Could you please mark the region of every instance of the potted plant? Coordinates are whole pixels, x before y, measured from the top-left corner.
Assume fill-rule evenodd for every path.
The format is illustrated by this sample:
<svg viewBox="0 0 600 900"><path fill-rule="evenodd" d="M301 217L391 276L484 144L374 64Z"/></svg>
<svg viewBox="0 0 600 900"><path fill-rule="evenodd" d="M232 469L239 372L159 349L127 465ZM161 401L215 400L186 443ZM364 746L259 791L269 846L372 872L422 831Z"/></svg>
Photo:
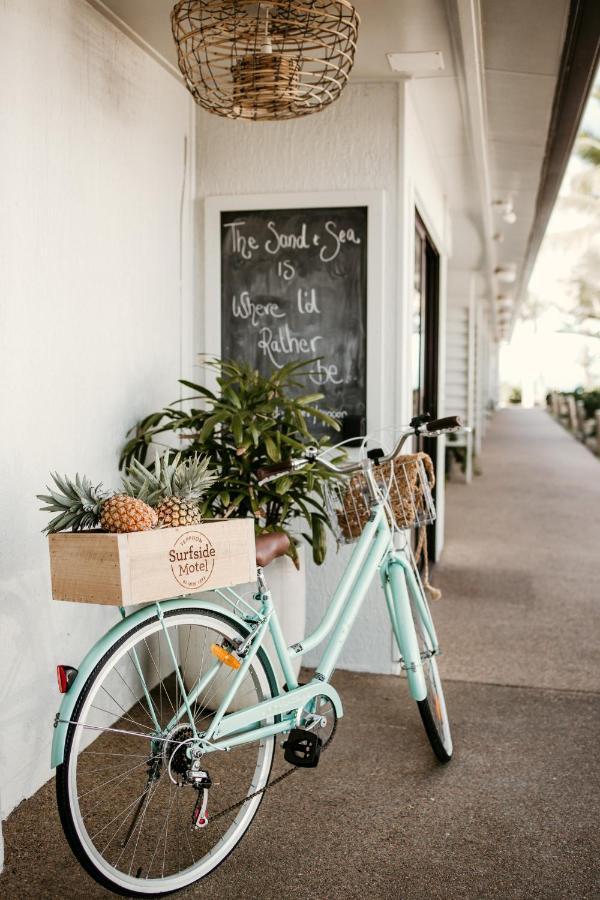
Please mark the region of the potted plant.
<svg viewBox="0 0 600 900"><path fill-rule="evenodd" d="M323 396L318 393L301 393L313 361L289 363L265 377L245 363L209 359L205 364L216 376L216 390L184 380L180 382L191 391L192 395L144 418L132 431L121 455L121 466L129 466L135 458L144 464L152 449L174 434L180 439L181 447L177 449L182 458L200 453L210 459L210 468L217 478L205 491L200 509L205 518L253 517L257 535L282 530L291 536L289 558L277 560L269 567L269 584L273 586L274 601L283 596L286 602L278 611L286 637L291 643L303 636L305 617L305 574L300 562L300 543L291 528L300 523L303 536L311 546L314 561L320 565L325 559L328 520L323 483L329 476L311 464L293 475L283 475L274 481L261 485L257 475L258 469L296 456L310 445L322 446L328 439L317 439L310 433L309 420L323 422L337 430L338 424L315 405Z"/></svg>
<svg viewBox="0 0 600 900"><path fill-rule="evenodd" d="M520 405L522 401L522 392L520 387L517 386L512 388L508 398L509 403L513 405Z"/></svg>

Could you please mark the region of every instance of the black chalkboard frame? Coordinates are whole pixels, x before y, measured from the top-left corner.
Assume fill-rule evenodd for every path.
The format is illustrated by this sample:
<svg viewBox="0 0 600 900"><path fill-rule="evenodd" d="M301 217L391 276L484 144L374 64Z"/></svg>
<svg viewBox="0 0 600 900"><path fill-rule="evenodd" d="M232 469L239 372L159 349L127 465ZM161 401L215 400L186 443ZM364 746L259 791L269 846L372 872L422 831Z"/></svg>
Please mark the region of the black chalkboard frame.
<svg viewBox="0 0 600 900"><path fill-rule="evenodd" d="M204 294L201 312L202 352L210 357L220 357L221 350L221 212L227 212L304 209L308 210L328 208L365 207L367 211L367 313L366 395L367 432L372 434L384 426L383 406L385 393L384 388L384 228L385 196L383 191L358 190L354 191L338 191L244 195L223 195L206 198L204 208ZM206 383L214 388L214 377L208 372L205 377Z"/></svg>

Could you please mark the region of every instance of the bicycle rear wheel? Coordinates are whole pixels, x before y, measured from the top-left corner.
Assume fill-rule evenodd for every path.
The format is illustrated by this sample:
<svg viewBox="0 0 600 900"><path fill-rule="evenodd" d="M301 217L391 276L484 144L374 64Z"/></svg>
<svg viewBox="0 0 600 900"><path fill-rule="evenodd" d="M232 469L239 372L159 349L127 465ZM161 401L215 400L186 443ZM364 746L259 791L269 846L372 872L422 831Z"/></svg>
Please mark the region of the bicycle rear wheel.
<svg viewBox="0 0 600 900"><path fill-rule="evenodd" d="M156 616L133 628L106 652L80 693L66 737L64 761L57 769L57 797L62 824L71 848L82 865L102 885L125 896L156 897L184 888L208 874L230 854L250 827L263 795L256 792L267 786L274 754L274 736L224 752L205 753L201 763L212 783L204 790L191 777L192 731L187 713L175 724L172 719L182 704L180 687L161 622ZM166 612L163 617L186 689L217 660L210 653L211 644L225 642L232 645L246 633L227 617L199 608ZM273 673L265 654L260 649L231 702L237 707L253 705L274 695ZM198 734L206 731L214 710L235 672L224 664L191 709Z"/></svg>

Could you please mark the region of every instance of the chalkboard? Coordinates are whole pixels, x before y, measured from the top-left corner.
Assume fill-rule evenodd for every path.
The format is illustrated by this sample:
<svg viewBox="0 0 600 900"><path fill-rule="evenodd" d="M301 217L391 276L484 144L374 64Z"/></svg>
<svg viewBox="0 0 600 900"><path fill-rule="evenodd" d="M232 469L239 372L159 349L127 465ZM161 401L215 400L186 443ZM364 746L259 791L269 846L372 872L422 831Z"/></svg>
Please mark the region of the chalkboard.
<svg viewBox="0 0 600 900"><path fill-rule="evenodd" d="M247 362L266 375L290 361L319 358L307 380L307 392L321 392L325 396L318 406L339 422L342 432L336 432L313 420L308 424L314 434L331 433L333 441L365 434L366 413L367 206L352 207L234 211L221 212L221 358Z"/></svg>

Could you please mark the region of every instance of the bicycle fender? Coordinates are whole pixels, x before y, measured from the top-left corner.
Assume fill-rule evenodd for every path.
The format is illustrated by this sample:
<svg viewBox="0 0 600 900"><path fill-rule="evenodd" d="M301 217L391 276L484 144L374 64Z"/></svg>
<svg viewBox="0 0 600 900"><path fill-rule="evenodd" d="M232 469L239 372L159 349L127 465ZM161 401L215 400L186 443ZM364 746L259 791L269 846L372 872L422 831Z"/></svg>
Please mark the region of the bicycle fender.
<svg viewBox="0 0 600 900"><path fill-rule="evenodd" d="M150 604L125 617L119 621L91 647L78 669L78 674L64 695L55 719L51 753L51 767L55 768L63 762L68 724L71 720L76 703L85 684L97 665L109 649L116 642L134 627L155 617L157 612L156 604ZM230 621L243 631L249 632L250 626L243 620L222 606L209 601L190 598L178 598L160 602L160 607L163 612L175 609L200 609L215 612ZM272 669L272 663L267 654L268 661Z"/></svg>
<svg viewBox="0 0 600 900"><path fill-rule="evenodd" d="M410 692L414 700L421 701L427 697L427 690L418 643L408 597L404 563L397 558L390 563L387 573L391 583L395 606L398 631L397 637Z"/></svg>

